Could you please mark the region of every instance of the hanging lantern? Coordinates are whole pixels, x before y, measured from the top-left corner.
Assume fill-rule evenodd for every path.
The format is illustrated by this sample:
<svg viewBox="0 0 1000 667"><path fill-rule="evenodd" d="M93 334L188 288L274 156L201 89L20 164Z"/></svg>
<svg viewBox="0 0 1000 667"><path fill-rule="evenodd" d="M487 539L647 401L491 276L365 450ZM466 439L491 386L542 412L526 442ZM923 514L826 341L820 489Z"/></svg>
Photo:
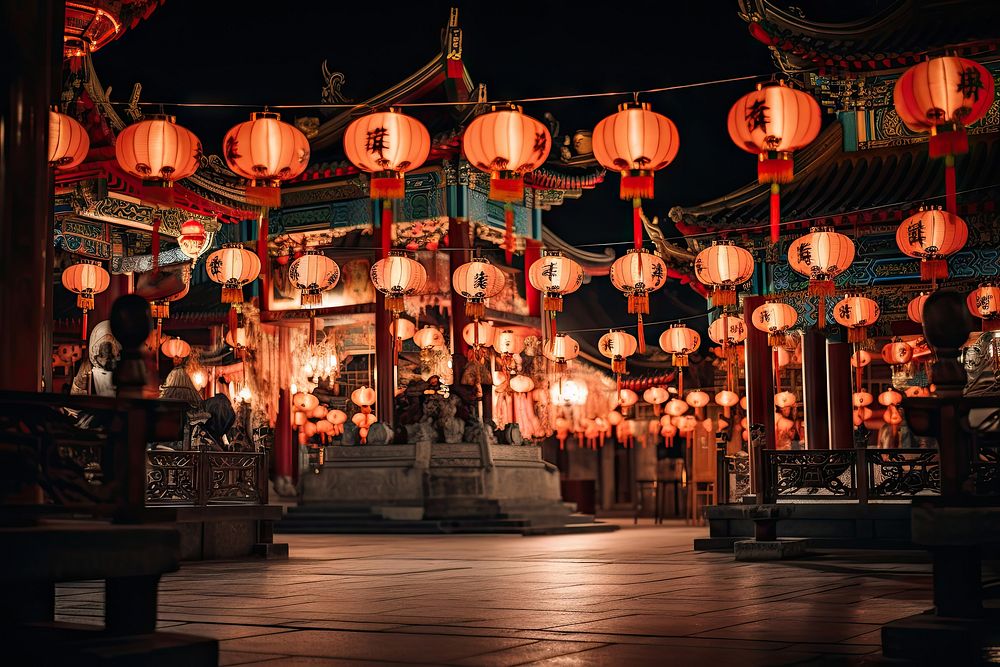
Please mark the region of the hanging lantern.
<svg viewBox="0 0 1000 667"><path fill-rule="evenodd" d="M871 354L865 350L858 349L851 357L851 365L856 368L863 368L867 366L871 363Z"/></svg>
<svg viewBox="0 0 1000 667"><path fill-rule="evenodd" d="M495 329L491 323L482 322L477 320L466 324L462 332L463 339L470 348L467 353L468 359L483 362L487 354L487 349L493 345L495 339L496 333Z"/></svg>
<svg viewBox="0 0 1000 667"><path fill-rule="evenodd" d="M371 267L370 276L374 288L385 295L385 308L396 315L404 310L404 297L418 293L424 287L426 280L426 269L410 255L402 251L390 251L388 256L375 262Z"/></svg>
<svg viewBox="0 0 1000 667"><path fill-rule="evenodd" d="M190 290L190 272L187 266L182 273L183 276L184 286L182 290L167 297L150 302L151 315L156 321L156 341L161 340L162 334L162 320L170 317L170 303L182 299L187 296Z"/></svg>
<svg viewBox="0 0 1000 667"><path fill-rule="evenodd" d="M159 189L171 188L173 182L193 175L197 169L202 155L201 143L193 133L176 123L175 116L153 115L126 127L115 139L115 152L118 164L126 172L143 180L143 185ZM170 195L156 190L147 190L152 199L171 203Z"/></svg>
<svg viewBox="0 0 1000 667"><path fill-rule="evenodd" d="M686 401L674 398L667 402L664 409L667 414L676 417L684 414L690 407Z"/></svg>
<svg viewBox="0 0 1000 667"><path fill-rule="evenodd" d="M445 342L443 334L439 329L432 327L424 327L414 333L412 337L415 344L422 350L429 350L435 348L443 347Z"/></svg>
<svg viewBox="0 0 1000 667"><path fill-rule="evenodd" d="M929 153L931 158L945 157L947 210L954 215L957 211L954 163L954 156L968 152L968 141L965 127L984 117L994 101L994 83L992 74L982 65L974 61L954 56L944 56L930 59L911 67L897 79L893 92L893 102L900 119L907 128L914 132L930 134Z"/></svg>
<svg viewBox="0 0 1000 667"><path fill-rule="evenodd" d="M495 333L493 345L495 351L501 355L501 366L509 370L513 368L514 364L513 356L521 353L524 349L524 337L509 329Z"/></svg>
<svg viewBox="0 0 1000 667"><path fill-rule="evenodd" d="M731 413L731 408L739 402L739 396L734 391L724 390L717 393L714 398L716 404L723 407L724 416L729 417Z"/></svg>
<svg viewBox="0 0 1000 667"><path fill-rule="evenodd" d="M557 334L543 344L542 352L545 357L550 360L561 366L565 366L565 363L578 357L580 348L578 343L571 337L565 334Z"/></svg>
<svg viewBox="0 0 1000 667"><path fill-rule="evenodd" d="M629 389L623 388L618 391L617 398L617 403L623 414L627 414L628 409L636 404L639 399L637 393Z"/></svg>
<svg viewBox="0 0 1000 667"><path fill-rule="evenodd" d="M207 238L204 226L200 221L194 219L190 219L181 224L181 232L177 239L178 245L182 253L191 259L193 264L206 248Z"/></svg>
<svg viewBox="0 0 1000 667"><path fill-rule="evenodd" d="M224 245L221 249L214 252L207 259L206 266L209 278L222 285L222 303L240 303L244 301L242 287L247 284L257 279L260 273L261 265L257 254L246 249L237 243Z"/></svg>
<svg viewBox="0 0 1000 667"><path fill-rule="evenodd" d="M48 166L61 170L68 170L78 165L86 158L90 144L88 135L84 127L72 117L56 111L49 111L48 149Z"/></svg>
<svg viewBox="0 0 1000 667"><path fill-rule="evenodd" d="M245 327L237 327L235 330L231 329L225 334L225 343L239 353L248 347L248 339Z"/></svg>
<svg viewBox="0 0 1000 667"><path fill-rule="evenodd" d="M530 393L534 388L534 382L530 377L523 375L516 375L510 379L509 384L512 391L519 393Z"/></svg>
<svg viewBox="0 0 1000 667"><path fill-rule="evenodd" d="M677 367L686 367L688 363L688 355L696 351L700 346L701 342L700 335L695 331L682 324L674 324L662 333L659 339L660 346L663 351L672 355L672 364Z"/></svg>
<svg viewBox="0 0 1000 667"><path fill-rule="evenodd" d="M644 401L654 406L654 410L659 414L660 406L668 401L670 396L667 390L663 387L656 386L658 387L652 387L644 391L643 396Z"/></svg>
<svg viewBox="0 0 1000 667"><path fill-rule="evenodd" d="M398 354L402 351L403 341L412 338L416 332L415 323L407 319L394 318L389 325L389 330L394 340L393 353L393 364L395 367L398 363Z"/></svg>
<svg viewBox="0 0 1000 667"><path fill-rule="evenodd" d="M796 324L798 315L795 309L789 304L777 301L769 301L757 307L752 314L752 323L757 329L768 333L768 343L772 348L783 346L786 332Z"/></svg>
<svg viewBox="0 0 1000 667"><path fill-rule="evenodd" d="M689 392L685 399L686 403L695 409L697 416L702 417L702 410L711 400L708 394L703 391L698 390Z"/></svg>
<svg viewBox="0 0 1000 667"><path fill-rule="evenodd" d="M247 190L247 197L264 206L280 206L280 182L294 178L304 172L309 163L310 149L307 137L294 126L281 121L279 113L259 112L251 114L251 120L239 124L230 129L224 137L223 153L226 163L234 172L250 181Z"/></svg>
<svg viewBox="0 0 1000 667"><path fill-rule="evenodd" d="M382 200L381 241L383 256L388 254L391 244L393 217L392 199L402 199L405 195L405 173L419 168L428 158L430 147L430 136L425 126L414 118L402 113L397 108L391 108L387 111L377 111L354 120L346 129L344 135L344 147L347 158L358 168L371 174L370 183L370 198Z"/></svg>
<svg viewBox="0 0 1000 667"><path fill-rule="evenodd" d="M982 283L967 296L967 305L971 315L983 319L983 331L1000 329L1000 286L993 283Z"/></svg>
<svg viewBox="0 0 1000 667"><path fill-rule="evenodd" d="M190 355L191 349L189 344L178 337L174 337L166 340L161 344L160 349L164 355L172 359L175 365L179 365L183 359Z"/></svg>
<svg viewBox="0 0 1000 667"><path fill-rule="evenodd" d="M291 263L288 269L288 277L291 284L301 292L301 306L313 306L322 304L322 292L331 289L338 283L340 276L340 270L336 262L318 251L311 250L305 252Z"/></svg>
<svg viewBox="0 0 1000 667"><path fill-rule="evenodd" d="M866 391L857 391L852 394L852 403L855 408L867 407L867 406L871 405L874 400L872 394Z"/></svg>
<svg viewBox="0 0 1000 667"><path fill-rule="evenodd" d="M878 320L880 313L879 305L873 300L861 295L849 295L834 305L834 317L837 322L848 329L848 340L852 343L859 343L867 339L867 327Z"/></svg>
<svg viewBox="0 0 1000 667"><path fill-rule="evenodd" d="M780 222L780 184L792 182L794 173L792 153L811 143L819 133L822 118L819 105L813 97L805 92L790 88L780 83L767 85L759 84L756 90L740 98L728 113L728 128L731 138L741 149L758 155L758 183L771 185L770 206L770 234L772 243L778 243Z"/></svg>
<svg viewBox="0 0 1000 667"><path fill-rule="evenodd" d="M930 294L929 292L921 292L920 294L909 301L907 307L907 316L911 321L919 324L923 324L923 309L926 301Z"/></svg>
<svg viewBox="0 0 1000 667"><path fill-rule="evenodd" d="M77 294L77 307L82 310L82 340L87 341L87 312L94 309L94 295L104 291L110 286L110 274L98 262L84 260L65 269L62 273L61 279L63 286L70 291Z"/></svg>
<svg viewBox="0 0 1000 667"><path fill-rule="evenodd" d="M618 330L611 330L599 339L598 348L602 355L611 359L612 370L616 375L619 393L621 389L621 375L627 372L626 367L626 358L635 353L637 346L636 339L628 333Z"/></svg>
<svg viewBox="0 0 1000 667"><path fill-rule="evenodd" d="M924 209L922 206L919 212L903 221L896 231L896 241L899 248L904 254L921 260L921 279L934 281L948 278L948 270L946 256L955 253L965 245L968 237L968 231L966 223L956 215L937 209Z"/></svg>
<svg viewBox="0 0 1000 667"><path fill-rule="evenodd" d="M618 171L621 175L620 198L633 201L633 225L634 249L640 249L642 241L641 200L654 198L654 172L668 166L676 156L679 148L679 135L675 124L668 118L651 110L648 103L621 104L617 112L601 120L593 130L592 143L594 157L601 165L610 170Z"/></svg>
<svg viewBox="0 0 1000 667"><path fill-rule="evenodd" d="M712 305L724 307L736 305L737 301L736 288L750 279L754 270L753 254L731 241L715 241L711 246L699 252L694 261L695 275L700 282L713 288L712 295Z"/></svg>
<svg viewBox="0 0 1000 667"><path fill-rule="evenodd" d="M583 270L580 264L556 251L545 251L541 257L531 264L528 275L532 287L543 294L543 308L550 317L551 327L551 334L556 334L556 314L563 310L563 296L575 292L583 284Z"/></svg>
<svg viewBox="0 0 1000 667"><path fill-rule="evenodd" d="M453 274L452 283L455 291L466 299L465 314L474 319L480 319L485 313L485 300L499 294L503 289L506 283L506 278L504 272L484 258L474 258L473 260L458 267Z"/></svg>
<svg viewBox="0 0 1000 667"><path fill-rule="evenodd" d="M821 330L826 324L826 298L835 295L834 278L848 269L854 260L855 246L851 238L825 227L812 227L808 234L794 240L789 247L787 256L790 268L809 279L808 294L819 297L817 312L817 325Z"/></svg>
<svg viewBox="0 0 1000 667"><path fill-rule="evenodd" d="M359 407L364 408L372 406L376 401L376 393L374 389L366 386L362 386L352 392L351 397L352 402Z"/></svg>
<svg viewBox="0 0 1000 667"><path fill-rule="evenodd" d="M720 345L726 344L731 346L740 344L746 339L746 325L743 319L735 316L724 316L717 319L710 324L708 328L708 337L714 342Z"/></svg>
<svg viewBox="0 0 1000 667"><path fill-rule="evenodd" d="M780 408L789 408L794 406L797 402L797 398L794 393L787 391L776 393L774 400L775 405Z"/></svg>
<svg viewBox="0 0 1000 667"><path fill-rule="evenodd" d="M661 257L642 248L628 250L625 255L615 260L610 269L609 275L613 286L628 297L628 313L637 315L638 327L638 353L645 354L645 342L643 322L643 315L649 313L649 293L658 290L665 284L666 274L666 266Z"/></svg>
<svg viewBox="0 0 1000 667"><path fill-rule="evenodd" d="M895 340L886 344L882 347L881 354L883 361L892 366L902 365L907 363L912 360L913 350L911 346L897 337Z"/></svg>
<svg viewBox="0 0 1000 667"><path fill-rule="evenodd" d="M881 393L878 397L878 403L884 406L899 405L902 401L902 395L893 389L889 389Z"/></svg>
<svg viewBox="0 0 1000 667"><path fill-rule="evenodd" d="M299 392L293 395L292 400L293 409L304 413L308 413L315 409L319 404L319 399L314 394L303 392Z"/></svg>
<svg viewBox="0 0 1000 667"><path fill-rule="evenodd" d="M547 160L551 147L551 135L544 124L522 113L521 108L513 104L503 107L493 106L491 112L476 117L465 130L462 141L464 154L468 162L478 170L489 173L491 177L489 198L504 203L505 227L504 249L507 263L511 262L515 245L513 204L523 202L524 192L523 175L540 167Z"/></svg>

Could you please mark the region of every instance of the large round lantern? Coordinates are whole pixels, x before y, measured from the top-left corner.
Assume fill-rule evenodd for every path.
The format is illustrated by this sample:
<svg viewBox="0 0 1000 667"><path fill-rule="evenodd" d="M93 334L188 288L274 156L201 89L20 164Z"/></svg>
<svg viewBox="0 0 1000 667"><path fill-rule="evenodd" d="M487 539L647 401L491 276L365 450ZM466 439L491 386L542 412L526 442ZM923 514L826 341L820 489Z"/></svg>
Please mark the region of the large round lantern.
<svg viewBox="0 0 1000 667"><path fill-rule="evenodd" d="M391 245L393 218L392 200L405 197L405 173L419 168L427 159L430 148L430 137L427 129L421 122L391 107L388 111L379 111L360 117L349 124L344 134L344 147L346 156L356 167L371 174L370 185L370 198L383 200L381 227L381 243L383 256L387 254Z"/></svg>
<svg viewBox="0 0 1000 667"><path fill-rule="evenodd" d="M982 283L967 296L967 305L972 315L983 320L983 330L995 330L1000 324L1000 286L993 283Z"/></svg>
<svg viewBox="0 0 1000 667"><path fill-rule="evenodd" d="M913 348L905 342L898 338L882 346L881 356L885 363L894 366L902 365L911 361L913 356Z"/></svg>
<svg viewBox="0 0 1000 667"><path fill-rule="evenodd" d="M351 397L352 402L358 406L363 408L372 406L376 401L376 394L374 389L366 386L362 386L352 392Z"/></svg>
<svg viewBox="0 0 1000 667"><path fill-rule="evenodd" d="M715 394L714 400L716 404L723 407L723 412L725 417L729 417L731 413L731 408L739 402L739 395L732 391L724 390Z"/></svg>
<svg viewBox="0 0 1000 667"><path fill-rule="evenodd" d="M713 288L712 295L712 305L725 307L737 304L736 288L751 278L754 270L753 254L731 241L716 241L709 247L699 252L694 261L695 276L700 282Z"/></svg>
<svg viewBox="0 0 1000 667"><path fill-rule="evenodd" d="M902 395L898 392L892 389L889 389L879 394L877 399L880 404L887 407L891 405L899 405L902 401Z"/></svg>
<svg viewBox="0 0 1000 667"><path fill-rule="evenodd" d="M250 181L247 191L248 197L266 206L280 206L280 182L294 178L302 173L308 165L310 153L309 142L305 135L294 126L281 121L279 114L268 112L251 113L251 119L232 127L224 137L223 154L227 164L232 170Z"/></svg>
<svg viewBox="0 0 1000 667"><path fill-rule="evenodd" d="M780 83L767 85L759 84L756 90L740 98L728 113L728 129L732 140L743 150L758 155L758 183L771 185L770 235L772 243L776 243L779 236L780 217L779 184L791 182L794 174L792 153L811 143L817 137L821 124L820 106L813 97L805 92L790 88Z"/></svg>
<svg viewBox="0 0 1000 667"><path fill-rule="evenodd" d="M624 388L618 392L617 401L618 406L621 408L623 413L627 413L627 409L637 403L639 399L638 394L632 390Z"/></svg>
<svg viewBox="0 0 1000 667"><path fill-rule="evenodd" d="M62 283L68 290L77 294L77 305L82 311L82 339L87 340L87 312L94 309L94 295L104 291L110 286L110 274L98 262L85 260L67 268L62 272L61 279Z"/></svg>
<svg viewBox="0 0 1000 667"><path fill-rule="evenodd" d="M319 398L312 394L305 392L299 392L293 395L292 400L293 409L302 412L309 413L317 407L319 406Z"/></svg>
<svg viewBox="0 0 1000 667"><path fill-rule="evenodd" d="M845 271L852 264L855 254L855 246L852 240L845 235L835 232L832 228L814 227L805 235L796 239L790 244L787 255L789 264L793 270L809 279L808 294L819 297L817 323L819 328L825 328L826 308L826 298L835 294L834 278Z"/></svg>
<svg viewBox="0 0 1000 667"><path fill-rule="evenodd" d="M202 153L201 143L193 133L178 124L173 116L155 115L126 127L115 139L115 152L118 163L125 172L142 179L144 185L162 188L170 188L174 182L192 175L197 170Z"/></svg>
<svg viewBox="0 0 1000 667"><path fill-rule="evenodd" d="M948 270L946 256L955 253L965 245L968 237L967 224L960 217L939 209L921 209L918 213L905 219L898 228L896 234L896 241L899 248L905 255L921 259L921 280L935 280L948 278Z"/></svg>
<svg viewBox="0 0 1000 667"><path fill-rule="evenodd" d="M685 402L696 410L696 412L700 417L702 408L708 405L711 399L709 395L705 392L700 390L696 390L688 393L685 398Z"/></svg>
<svg viewBox="0 0 1000 667"><path fill-rule="evenodd" d="M643 394L643 400L653 405L656 409L658 414L659 407L670 399L670 395L664 387L655 386L645 390Z"/></svg>
<svg viewBox="0 0 1000 667"><path fill-rule="evenodd" d="M161 344L160 349L164 355L172 359L177 366L182 360L190 355L191 349L189 344L178 337L174 337L166 340Z"/></svg>
<svg viewBox="0 0 1000 667"><path fill-rule="evenodd" d="M556 329L556 314L563 310L563 296L576 291L583 284L583 270L580 264L556 251L547 251L529 267L528 277L531 285L543 295L543 308L550 317L552 334Z"/></svg>
<svg viewBox="0 0 1000 667"><path fill-rule="evenodd" d="M511 330L507 329L496 333L494 338L493 345L495 351L505 357L510 357L522 352L524 348L524 337Z"/></svg>
<svg viewBox="0 0 1000 667"><path fill-rule="evenodd" d="M684 414L690 407L686 401L674 398L667 402L664 409L667 414L676 417Z"/></svg>
<svg viewBox="0 0 1000 667"><path fill-rule="evenodd" d="M414 333L412 338L417 347L423 350L427 350L439 347L443 347L445 342L444 337L441 331L434 327L424 327Z"/></svg>
<svg viewBox="0 0 1000 667"><path fill-rule="evenodd" d="M778 301L769 301L757 307L751 315L752 323L757 329L768 333L768 342L771 347L777 347L784 344L785 333L796 324L798 315L795 309L789 304Z"/></svg>
<svg viewBox="0 0 1000 667"><path fill-rule="evenodd" d="M593 153L596 160L607 169L617 171L621 174L620 199L633 201L633 224L634 246L637 250L642 244L641 200L654 198L654 172L669 165L676 156L679 146L679 136L676 125L668 118L651 110L648 103L620 104L618 111L600 121L594 129L592 139Z"/></svg>
<svg viewBox="0 0 1000 667"><path fill-rule="evenodd" d="M926 301L930 294L929 292L921 292L920 294L909 301L907 307L907 316L913 323L923 324L923 309Z"/></svg>
<svg viewBox="0 0 1000 667"><path fill-rule="evenodd" d="M182 253L192 260L192 266L204 251L207 243L207 236L204 226L200 221L193 219L189 219L181 225L181 232L177 239L178 245Z"/></svg>
<svg viewBox="0 0 1000 667"><path fill-rule="evenodd" d="M874 300L860 295L849 295L834 305L834 317L837 322L848 329L848 341L852 343L859 343L867 339L867 327L876 322L880 314L879 306Z"/></svg>
<svg viewBox="0 0 1000 667"><path fill-rule="evenodd" d="M492 324L485 322L478 321L469 323L462 329L463 340L469 345L475 348L486 347L491 347L495 341L496 331Z"/></svg>
<svg viewBox="0 0 1000 667"><path fill-rule="evenodd" d="M685 368L688 364L688 355L696 351L700 347L701 339L697 332L682 324L674 324L662 333L659 339L659 345L664 352L672 355L672 365Z"/></svg>
<svg viewBox="0 0 1000 667"><path fill-rule="evenodd" d="M222 285L222 303L243 303L243 286L253 281L259 276L261 268L260 260L256 254L236 243L224 245L221 249L214 252L207 258L206 267L210 279Z"/></svg>
<svg viewBox="0 0 1000 667"><path fill-rule="evenodd" d="M49 111L48 151L48 166L63 170L72 169L84 160L89 150L90 142L86 131L80 123L68 115L55 111Z"/></svg>
<svg viewBox="0 0 1000 667"><path fill-rule="evenodd" d="M490 112L476 117L465 130L462 141L465 157L473 167L491 175L489 198L504 203L505 223L506 228L504 246L507 262L510 263L515 244L513 203L524 201L524 174L533 171L545 162L551 149L551 135L544 124L522 113L521 108L513 104L503 107L494 106Z"/></svg>
<svg viewBox="0 0 1000 667"><path fill-rule="evenodd" d="M371 268L370 277L374 287L385 296L385 308L396 315L404 310L404 297L415 294L423 288L426 281L426 270L420 263L403 251L390 251L388 256L375 262Z"/></svg>
<svg viewBox="0 0 1000 667"><path fill-rule="evenodd" d="M638 353L645 353L645 342L643 322L643 315L649 313L649 293L658 290L666 283L666 265L661 257L642 248L628 250L624 256L618 258L612 265L609 273L612 284L626 295L628 300L628 313L637 315L638 327Z"/></svg>
<svg viewBox="0 0 1000 667"><path fill-rule="evenodd" d="M746 338L746 325L743 319L733 316L724 315L711 323L708 328L708 337L714 342L720 345L724 345L733 346L743 342Z"/></svg>
<svg viewBox="0 0 1000 667"><path fill-rule="evenodd" d="M506 281L504 272L484 258L476 258L471 261L460 266L456 269L452 277L453 286L456 292L466 299L465 311L466 315L475 319L481 318L485 313L485 300L499 294L504 288Z"/></svg>
<svg viewBox="0 0 1000 667"><path fill-rule="evenodd" d="M565 334L557 334L544 343L542 350L545 357L559 365L564 365L567 361L575 359L579 354L580 347L576 340Z"/></svg>
<svg viewBox="0 0 1000 667"><path fill-rule="evenodd" d="M340 269L336 262L318 251L307 251L289 265L288 272L288 277L291 284L301 291L301 306L314 306L322 303L322 292L331 289L338 283L340 276Z"/></svg>

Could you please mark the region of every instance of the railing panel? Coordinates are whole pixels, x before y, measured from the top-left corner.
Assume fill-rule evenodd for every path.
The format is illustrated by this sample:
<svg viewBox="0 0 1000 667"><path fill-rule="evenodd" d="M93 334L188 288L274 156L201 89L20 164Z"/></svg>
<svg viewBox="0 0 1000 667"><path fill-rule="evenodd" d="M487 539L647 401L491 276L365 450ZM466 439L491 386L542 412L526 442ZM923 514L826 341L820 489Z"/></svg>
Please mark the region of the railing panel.
<svg viewBox="0 0 1000 667"><path fill-rule="evenodd" d="M897 499L940 494L941 470L939 454L937 450L918 449L868 449L864 450L868 479L868 495L870 499L888 498Z"/></svg>
<svg viewBox="0 0 1000 667"><path fill-rule="evenodd" d="M229 503L261 503L265 491L262 491L260 470L266 459L264 453L228 452L210 452L204 452L207 463L208 483L205 501L210 504Z"/></svg>
<svg viewBox="0 0 1000 667"><path fill-rule="evenodd" d="M265 452L221 452L205 450L183 451L150 450L147 454L147 478L146 505L171 505L194 506L232 504L267 504L267 461Z"/></svg>
<svg viewBox="0 0 1000 667"><path fill-rule="evenodd" d="M975 478L975 495L992 496L1000 496L1000 445L986 445L980 444L975 452L977 457L973 464L973 471Z"/></svg>
<svg viewBox="0 0 1000 667"><path fill-rule="evenodd" d="M725 471L728 482L727 488L728 492L727 502L732 503L741 503L744 497L750 493L750 458L747 456L725 456Z"/></svg>
<svg viewBox="0 0 1000 667"><path fill-rule="evenodd" d="M857 458L855 450L820 450L786 451L764 450L767 467L767 495L770 500L819 498L826 499L858 499L857 472Z"/></svg>
<svg viewBox="0 0 1000 667"><path fill-rule="evenodd" d="M152 450L147 452L147 472L146 505L199 505L200 469L201 459L199 451L178 451Z"/></svg>

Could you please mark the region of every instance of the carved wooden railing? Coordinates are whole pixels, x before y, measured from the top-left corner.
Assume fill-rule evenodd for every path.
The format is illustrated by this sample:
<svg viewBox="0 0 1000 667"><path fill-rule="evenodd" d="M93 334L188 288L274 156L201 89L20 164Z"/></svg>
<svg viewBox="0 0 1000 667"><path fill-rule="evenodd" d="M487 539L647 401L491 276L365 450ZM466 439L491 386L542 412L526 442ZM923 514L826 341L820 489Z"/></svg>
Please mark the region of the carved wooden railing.
<svg viewBox="0 0 1000 667"><path fill-rule="evenodd" d="M152 450L147 452L146 485L146 506L200 506L234 504L268 504L268 469L266 452L225 452L206 450L188 451Z"/></svg>
<svg viewBox="0 0 1000 667"><path fill-rule="evenodd" d="M766 502L793 499L858 499L857 450L804 450L800 451L764 450L763 480Z"/></svg>
<svg viewBox="0 0 1000 667"><path fill-rule="evenodd" d="M751 471L750 458L746 456L726 455L724 450L720 450L718 454L719 458L718 472L719 488L718 498L720 503L737 504L743 502L743 498L750 493L751 485Z"/></svg>

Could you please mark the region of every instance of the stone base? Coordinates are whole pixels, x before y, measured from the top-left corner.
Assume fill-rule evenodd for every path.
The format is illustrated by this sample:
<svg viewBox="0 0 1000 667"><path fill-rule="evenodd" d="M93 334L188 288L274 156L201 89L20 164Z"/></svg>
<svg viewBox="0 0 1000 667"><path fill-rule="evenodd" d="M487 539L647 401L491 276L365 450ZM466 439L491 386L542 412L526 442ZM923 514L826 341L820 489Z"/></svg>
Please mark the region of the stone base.
<svg viewBox="0 0 1000 667"><path fill-rule="evenodd" d="M785 539L772 541L746 540L735 542L733 546L735 561L757 561L780 560L802 557L806 554L807 540Z"/></svg>
<svg viewBox="0 0 1000 667"><path fill-rule="evenodd" d="M1000 609L987 609L983 619L961 619L936 616L932 613L919 614L888 623L882 629L882 642L883 654L886 658L913 661L919 664L957 665L962 664L986 664L985 654L995 651L1000 640Z"/></svg>
<svg viewBox="0 0 1000 667"><path fill-rule="evenodd" d="M181 559L185 561L208 560L226 560L264 554L259 545L270 541L270 526L282 517L282 508L277 505L233 505L229 506L183 507L175 508L174 525L180 534ZM272 549L266 552L268 558L279 558L281 551ZM284 554L287 559L287 544L284 544Z"/></svg>

